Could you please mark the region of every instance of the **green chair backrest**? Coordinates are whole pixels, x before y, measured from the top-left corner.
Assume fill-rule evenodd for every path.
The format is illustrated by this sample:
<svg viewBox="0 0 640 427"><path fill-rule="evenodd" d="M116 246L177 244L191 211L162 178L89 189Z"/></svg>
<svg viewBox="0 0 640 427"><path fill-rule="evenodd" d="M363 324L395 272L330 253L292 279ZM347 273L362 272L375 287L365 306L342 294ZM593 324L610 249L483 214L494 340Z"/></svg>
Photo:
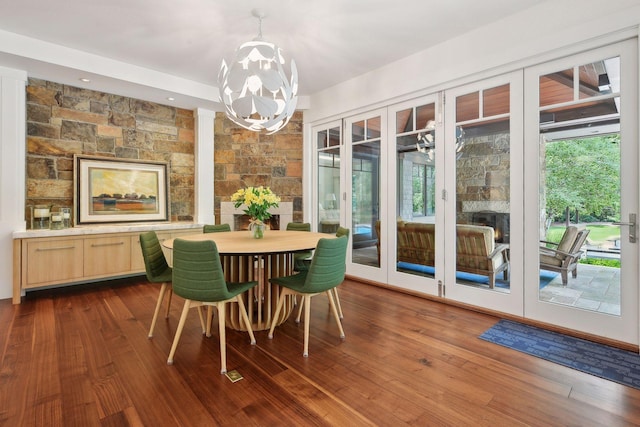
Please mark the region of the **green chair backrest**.
<svg viewBox="0 0 640 427"><path fill-rule="evenodd" d="M147 279L151 282L155 282L157 277L158 278L170 269L163 252L155 231L148 231L150 232L141 233L139 239L142 251Z"/></svg>
<svg viewBox="0 0 640 427"><path fill-rule="evenodd" d="M348 243L348 237L343 236L336 238L321 238L318 242L306 278L304 286L304 292L310 293L321 292L331 289L341 284L344 280L346 269L346 255Z"/></svg>
<svg viewBox="0 0 640 427"><path fill-rule="evenodd" d="M292 222L287 224L286 230L289 231L311 231L311 227L310 223L296 223Z"/></svg>
<svg viewBox="0 0 640 427"><path fill-rule="evenodd" d="M336 237L340 237L345 236L349 237L350 231L348 228L345 228L341 226L337 229L336 233Z"/></svg>
<svg viewBox="0 0 640 427"><path fill-rule="evenodd" d="M204 225L203 229L203 233L204 233L226 232L231 231L230 225L225 223L226 224L208 224Z"/></svg>
<svg viewBox="0 0 640 427"><path fill-rule="evenodd" d="M224 301L236 295L229 292L226 283L216 243L210 240L202 241L191 241L175 238L173 248L173 292L186 299L208 302Z"/></svg>

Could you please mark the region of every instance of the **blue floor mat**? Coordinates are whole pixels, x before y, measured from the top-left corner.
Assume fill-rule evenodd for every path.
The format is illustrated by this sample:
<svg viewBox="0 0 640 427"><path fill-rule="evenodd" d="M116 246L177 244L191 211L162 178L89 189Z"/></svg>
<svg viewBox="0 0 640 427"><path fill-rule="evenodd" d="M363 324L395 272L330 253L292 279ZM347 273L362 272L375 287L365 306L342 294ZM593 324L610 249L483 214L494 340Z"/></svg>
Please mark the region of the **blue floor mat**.
<svg viewBox="0 0 640 427"><path fill-rule="evenodd" d="M503 319L482 334L479 338L497 344L565 366L631 387L640 389L640 354L549 331L539 328Z"/></svg>

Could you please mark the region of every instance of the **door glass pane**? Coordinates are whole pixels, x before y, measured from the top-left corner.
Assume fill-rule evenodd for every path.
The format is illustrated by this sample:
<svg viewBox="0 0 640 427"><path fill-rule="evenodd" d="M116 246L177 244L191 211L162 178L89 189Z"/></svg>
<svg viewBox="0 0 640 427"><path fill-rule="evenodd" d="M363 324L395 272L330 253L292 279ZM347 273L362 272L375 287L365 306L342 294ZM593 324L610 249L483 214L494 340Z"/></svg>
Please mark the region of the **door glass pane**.
<svg viewBox="0 0 640 427"><path fill-rule="evenodd" d="M324 233L335 234L340 224L340 202L341 198L340 183L340 127L336 127L318 132L318 141L322 137L328 137L329 145L331 148L319 150L317 154L318 158L318 187L317 191L318 197L318 231Z"/></svg>
<svg viewBox="0 0 640 427"><path fill-rule="evenodd" d="M619 123L620 112L619 81L619 58L613 58L579 67L579 95L573 103L559 106L550 105L541 112L540 133L540 228L540 277L539 300L614 315L620 315L620 300L621 239L628 237L628 228L621 229L615 222L626 222L629 218L621 218L620 128ZM609 86L599 91L597 78L606 73ZM595 95L609 97L594 103L588 100Z"/></svg>
<svg viewBox="0 0 640 427"><path fill-rule="evenodd" d="M602 61L597 61L589 64L583 65L579 67L579 98L584 99L592 97L604 95L612 92L612 86L614 91L619 91L619 79L617 79L619 67L619 56Z"/></svg>
<svg viewBox="0 0 640 427"><path fill-rule="evenodd" d="M358 161L353 161L352 180L352 222L353 248L352 259L354 263L364 264L379 267L376 245L377 241L376 223L379 219L380 164L380 140L359 144L353 146L353 159Z"/></svg>
<svg viewBox="0 0 640 427"><path fill-rule="evenodd" d="M508 114L510 110L509 84L489 89L483 91L483 117L488 117L498 115Z"/></svg>
<svg viewBox="0 0 640 427"><path fill-rule="evenodd" d="M397 270L409 274L434 277L435 269L435 163L436 145L442 141L436 140L435 129L435 103L430 103L409 109L417 119L416 129L409 133L402 133L396 136L397 183L398 183L397 200L398 207L396 228L397 250Z"/></svg>
<svg viewBox="0 0 640 427"><path fill-rule="evenodd" d="M479 118L480 111L479 96L479 92L476 92L457 97L456 102L456 122L462 122Z"/></svg>
<svg viewBox="0 0 640 427"><path fill-rule="evenodd" d="M380 116L375 118L369 119L366 121L367 125L367 137L366 135L367 140L377 138L381 137L380 136L381 124L381 120Z"/></svg>
<svg viewBox="0 0 640 427"><path fill-rule="evenodd" d="M360 121L352 124L352 142L360 142L364 140L365 138L365 121Z"/></svg>
<svg viewBox="0 0 640 427"><path fill-rule="evenodd" d="M409 132L414 130L413 115L413 109L411 108L396 112L396 133L400 133Z"/></svg>
<svg viewBox="0 0 640 427"><path fill-rule="evenodd" d="M380 267L378 255L378 234L376 230L376 225L379 221L380 203L380 145L381 119L380 116L354 123L352 127L353 138L351 150L352 154L351 165L352 188L351 199L352 216L351 220L352 230L352 262L375 267ZM358 134L361 128L366 129L366 140Z"/></svg>
<svg viewBox="0 0 640 427"><path fill-rule="evenodd" d="M320 149L327 147L328 139L326 130L321 131L317 132L317 148Z"/></svg>
<svg viewBox="0 0 640 427"><path fill-rule="evenodd" d="M540 77L539 82L540 88L539 92L540 106L546 106L571 101L574 99L573 82L573 68L545 75Z"/></svg>
<svg viewBox="0 0 640 427"><path fill-rule="evenodd" d="M482 95L483 103L482 111L503 115L502 117L484 116L476 123L456 126L456 228L456 283L461 285L488 288L500 292L510 292L509 271L510 211L510 119L503 114L508 113L509 85L484 90ZM465 110L478 111L481 106L469 104L469 96L457 97L456 111L461 114L455 118L460 123L460 117L467 118L472 116Z"/></svg>

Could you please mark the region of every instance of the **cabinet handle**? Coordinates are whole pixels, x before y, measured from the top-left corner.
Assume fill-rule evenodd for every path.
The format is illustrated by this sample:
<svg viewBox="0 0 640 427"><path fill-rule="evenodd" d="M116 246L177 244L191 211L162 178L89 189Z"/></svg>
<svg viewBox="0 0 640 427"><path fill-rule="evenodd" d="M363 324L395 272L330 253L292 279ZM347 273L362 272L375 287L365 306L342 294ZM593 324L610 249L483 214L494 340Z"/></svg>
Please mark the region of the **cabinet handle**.
<svg viewBox="0 0 640 427"><path fill-rule="evenodd" d="M60 250L73 249L76 247L74 246L63 246L61 247L42 248L38 248L37 247L36 252L41 251L47 251Z"/></svg>
<svg viewBox="0 0 640 427"><path fill-rule="evenodd" d="M114 246L123 245L124 243L122 240L121 242L113 243L94 244L91 244L91 247L97 247Z"/></svg>

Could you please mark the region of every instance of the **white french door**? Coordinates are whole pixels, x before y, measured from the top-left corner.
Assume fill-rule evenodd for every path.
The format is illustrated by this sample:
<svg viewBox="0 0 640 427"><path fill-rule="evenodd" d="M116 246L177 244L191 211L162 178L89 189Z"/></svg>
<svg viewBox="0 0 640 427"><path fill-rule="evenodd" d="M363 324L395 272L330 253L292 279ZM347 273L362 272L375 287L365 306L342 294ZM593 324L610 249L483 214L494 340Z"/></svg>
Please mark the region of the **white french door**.
<svg viewBox="0 0 640 427"><path fill-rule="evenodd" d="M449 299L520 316L523 312L523 257L522 230L524 221L521 165L523 161L522 72L514 72L445 91L444 139L445 175L442 194L444 205L444 296ZM484 240L478 240L479 233L484 234Z"/></svg>
<svg viewBox="0 0 640 427"><path fill-rule="evenodd" d="M442 283L444 276L444 234L442 230L444 219L443 211L444 207L438 188L443 186L445 157L443 153L445 140L442 125L442 94L434 94L390 106L388 118L389 122L388 131L389 150L388 165L390 181L387 188L389 196L385 218L390 219L382 224L382 241L386 242L383 249L383 262L387 265L389 283L401 284L403 288L430 295L442 295ZM400 223L414 224L419 227L425 227L431 234L421 239L398 233ZM409 251L405 248L419 241L426 243ZM414 251L422 252L419 257Z"/></svg>
<svg viewBox="0 0 640 427"><path fill-rule="evenodd" d="M386 109L367 112L344 119L343 135L344 143L344 169L343 192L345 223L351 233L351 240L347 258L347 273L373 281L386 282L385 266L381 265L379 253L377 224L384 222L383 208L388 203L386 187L386 146L384 137L386 129Z"/></svg>
<svg viewBox="0 0 640 427"><path fill-rule="evenodd" d="M526 197L525 216L532 219L525 224L525 317L634 344L638 343L638 259L637 224L633 219L638 213L639 176L638 125L638 46L634 39L525 69L525 133L526 137L525 188ZM558 271L547 271L539 262L538 253L541 240L558 240L567 226L588 230L587 240L580 249L582 261L566 272L566 276L558 275L549 282L543 276L553 277ZM545 260L547 264L555 262L553 258Z"/></svg>

